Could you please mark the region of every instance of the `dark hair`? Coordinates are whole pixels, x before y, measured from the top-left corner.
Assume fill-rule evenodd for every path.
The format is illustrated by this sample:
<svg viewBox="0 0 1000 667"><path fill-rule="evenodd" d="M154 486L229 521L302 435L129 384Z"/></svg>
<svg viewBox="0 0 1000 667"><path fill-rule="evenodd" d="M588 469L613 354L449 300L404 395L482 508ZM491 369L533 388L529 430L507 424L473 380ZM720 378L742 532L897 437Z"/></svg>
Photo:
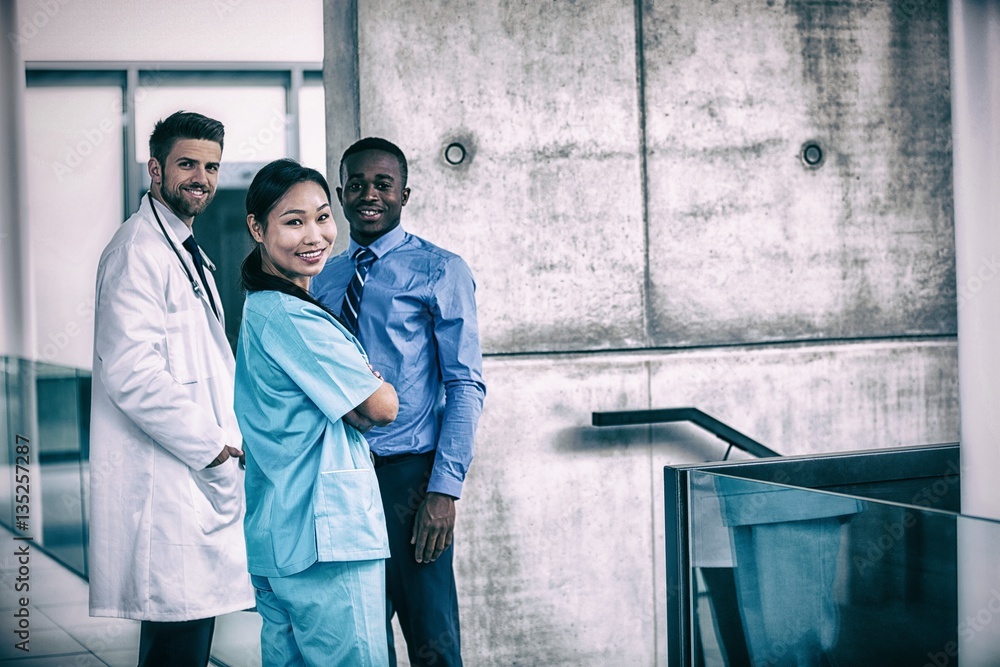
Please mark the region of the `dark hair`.
<svg viewBox="0 0 1000 667"><path fill-rule="evenodd" d="M344 153L341 159L339 169L341 184L343 184L343 170L346 159L352 155L363 152L373 150L388 153L396 157L399 164L402 186L406 186L408 175L408 168L405 156L400 148L391 142L385 139L377 137L367 137L356 142L349 147Z"/></svg>
<svg viewBox="0 0 1000 667"><path fill-rule="evenodd" d="M252 215L266 228L268 215L280 199L296 184L308 181L313 182L322 187L329 201L331 194L327 181L321 173L314 169L302 166L293 159L283 158L271 162L260 169L251 182L245 200L246 215Z"/></svg>
<svg viewBox="0 0 1000 667"><path fill-rule="evenodd" d="M178 111L166 118L157 122L149 140L150 156L164 166L168 156L177 140L182 139L198 139L212 141L218 143L221 150L224 142L224 128L221 122L193 112Z"/></svg>
<svg viewBox="0 0 1000 667"><path fill-rule="evenodd" d="M251 183L246 196L246 211L248 216L253 215L265 231L267 226L267 217L281 198L295 185L302 182L312 182L318 184L324 191L329 201L331 192L325 178L318 171L303 166L291 159L279 159L268 164L257 173ZM343 324L338 314L316 299L305 290L287 279L264 271L262 264L261 244L259 242L241 264L241 280L243 288L248 292L265 291L278 291L296 297L319 307Z"/></svg>

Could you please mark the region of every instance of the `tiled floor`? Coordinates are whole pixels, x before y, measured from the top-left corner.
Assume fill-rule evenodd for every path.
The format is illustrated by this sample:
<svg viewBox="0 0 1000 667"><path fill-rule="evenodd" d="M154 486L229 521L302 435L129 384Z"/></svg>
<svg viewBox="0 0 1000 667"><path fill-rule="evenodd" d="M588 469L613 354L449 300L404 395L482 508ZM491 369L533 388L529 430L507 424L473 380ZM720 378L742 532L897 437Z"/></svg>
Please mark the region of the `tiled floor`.
<svg viewBox="0 0 1000 667"><path fill-rule="evenodd" d="M137 660L139 622L124 619L92 618L88 616L88 587L86 581L49 557L31 542L15 540L13 533L0 526L0 659L0 664L26 667L135 667ZM259 648L260 619L256 613L236 613L218 619L213 652L213 662L234 667L257 667L261 664ZM28 651L19 650L16 645L21 639L16 635L21 598L27 598ZM17 591L20 564L16 551L28 544L28 590Z"/></svg>

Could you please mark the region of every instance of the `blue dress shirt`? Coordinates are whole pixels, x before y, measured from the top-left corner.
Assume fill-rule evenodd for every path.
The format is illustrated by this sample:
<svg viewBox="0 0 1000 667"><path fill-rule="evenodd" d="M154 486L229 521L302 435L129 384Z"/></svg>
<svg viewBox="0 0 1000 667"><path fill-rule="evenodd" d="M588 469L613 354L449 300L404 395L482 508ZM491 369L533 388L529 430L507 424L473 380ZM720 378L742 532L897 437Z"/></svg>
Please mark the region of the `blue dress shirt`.
<svg viewBox="0 0 1000 667"><path fill-rule="evenodd" d="M427 490L458 498L473 455L473 442L485 394L474 292L476 287L469 266L458 256L404 231L400 225L368 246L377 256L365 280L357 334L375 369L394 386L399 398L398 418L387 427L371 429L366 435L373 452L382 456L437 450ZM312 295L336 312L340 312L345 292L355 271L352 256L360 246L352 239L348 251L329 259L322 273L311 280Z"/></svg>
<svg viewBox="0 0 1000 667"><path fill-rule="evenodd" d="M372 395L383 383L371 373L364 353L353 336L322 309L301 299L275 291L250 292L246 298L236 357L234 405L246 451L246 512L244 528L250 574L267 577L280 577L300 573L316 562L365 560L389 557L385 521L378 486L365 438L341 417Z"/></svg>

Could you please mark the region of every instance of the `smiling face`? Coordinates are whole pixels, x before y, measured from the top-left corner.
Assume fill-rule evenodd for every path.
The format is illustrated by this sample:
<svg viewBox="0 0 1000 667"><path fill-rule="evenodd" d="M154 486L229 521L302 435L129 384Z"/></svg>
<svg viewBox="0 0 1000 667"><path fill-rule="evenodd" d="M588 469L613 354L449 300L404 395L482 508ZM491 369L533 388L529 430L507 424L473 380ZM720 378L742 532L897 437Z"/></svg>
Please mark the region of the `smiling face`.
<svg viewBox="0 0 1000 667"><path fill-rule="evenodd" d="M216 190L222 151L221 145L213 141L198 139L177 139L163 164L154 158L150 158L148 168L151 179L151 189L153 196L170 208L182 221L191 226L195 216L203 212L213 198Z"/></svg>
<svg viewBox="0 0 1000 667"><path fill-rule="evenodd" d="M402 207L406 205L410 190L404 186L397 158L388 152L370 150L351 155L343 163L341 174L342 187L337 187L337 194L350 227L352 239L365 247L399 225Z"/></svg>
<svg viewBox="0 0 1000 667"><path fill-rule="evenodd" d="M252 236L261 246L262 267L264 271L286 279L308 291L310 278L318 274L325 265L337 236L336 226L331 215L330 203L325 192L321 186L311 181L303 181L292 186L268 213L267 219L263 224L252 215L248 215L247 222Z"/></svg>

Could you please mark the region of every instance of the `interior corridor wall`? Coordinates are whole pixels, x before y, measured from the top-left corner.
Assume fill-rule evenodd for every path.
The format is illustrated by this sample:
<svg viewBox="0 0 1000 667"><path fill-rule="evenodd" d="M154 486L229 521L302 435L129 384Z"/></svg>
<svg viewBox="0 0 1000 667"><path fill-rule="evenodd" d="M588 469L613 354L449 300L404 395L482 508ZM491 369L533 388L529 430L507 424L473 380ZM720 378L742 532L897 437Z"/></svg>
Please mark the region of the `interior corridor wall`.
<svg viewBox="0 0 1000 667"><path fill-rule="evenodd" d="M700 3L652 1L423 3L418 11L396 0L357 3L358 81L344 82L341 69L327 69L327 97L358 95L360 135L384 135L409 155L411 195L403 226L464 256L476 274L488 391L476 456L459 510L457 557L466 659L472 665L663 665L663 645L662 464L720 458L724 447L683 427L598 432L588 427L591 411L696 405L785 455L958 440L955 267L952 210L947 3L765 1ZM348 117L328 114L331 161L339 160L343 138ZM465 147L465 160L451 165L444 151L453 142ZM808 165L801 154L808 143L819 145L819 163ZM343 3L326 0L327 18L343 15ZM327 60L352 55L327 43Z"/></svg>
<svg viewBox="0 0 1000 667"><path fill-rule="evenodd" d="M25 140L25 158L20 175L26 200L18 230L25 244L19 275L28 309L24 357L89 370L92 360L94 285L99 255L116 228L133 211L125 211L123 184L126 160L123 131L124 103L118 82L77 81L79 86L34 87L27 91L27 128L16 136ZM246 69L248 63L319 63L322 59L322 5L320 0L298 0L282 3L281 12L265 0L218 0L208 3L193 0L165 3L148 0L112 0L98 4L60 0L16 0L17 20L4 34L5 45L16 49L25 62L32 63L65 63L70 70L85 62L142 66L150 71L222 63L224 69ZM239 119L247 136L272 136L276 115L267 112L263 121L252 113L261 109L247 109ZM247 149L233 132L223 160L246 160ZM178 109L205 110L198 100L179 91L172 102ZM169 77L151 77L139 94L161 85L172 86ZM149 129L143 127L137 142L147 142ZM161 91L146 95L146 106Z"/></svg>
<svg viewBox="0 0 1000 667"><path fill-rule="evenodd" d="M31 335L25 326L29 305L26 295L29 291L22 277L25 268L20 221L24 213L24 200L22 171L24 158L23 135L23 103L24 81L22 54L11 41L5 41L0 47L0 318L0 355L17 356L25 354L25 341ZM3 2L0 6L0 30L5 34L13 30L17 23L16 5Z"/></svg>

